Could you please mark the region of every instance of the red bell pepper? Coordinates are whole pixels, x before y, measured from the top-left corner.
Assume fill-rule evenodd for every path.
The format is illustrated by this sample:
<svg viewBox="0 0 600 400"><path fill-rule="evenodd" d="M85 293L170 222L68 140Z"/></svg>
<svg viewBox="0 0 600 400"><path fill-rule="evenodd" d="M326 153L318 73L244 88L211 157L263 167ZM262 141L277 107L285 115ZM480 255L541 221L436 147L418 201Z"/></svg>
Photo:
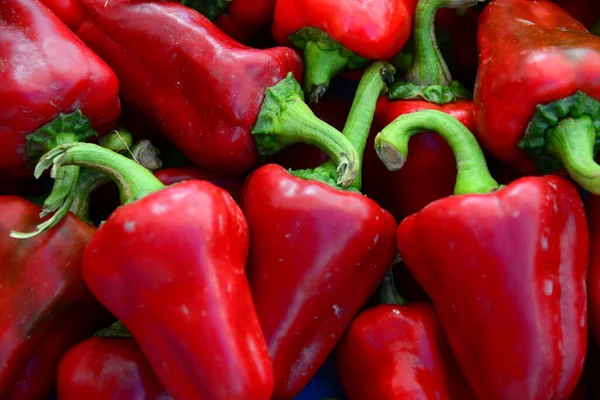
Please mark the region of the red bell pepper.
<svg viewBox="0 0 600 400"><path fill-rule="evenodd" d="M397 229L398 250L406 265L431 298L458 362L478 399L536 399L567 398L573 391L582 373L587 343L586 279L588 264L588 233L582 202L575 187L559 176L529 177L520 179L501 188L488 172L483 154L471 133L459 122L447 114L431 110L402 116L386 127L375 139L378 153L389 168L399 168L408 155L408 141L411 136L425 129L440 133L448 142L456 157L458 170L455 195L436 201L403 221Z"/></svg>
<svg viewBox="0 0 600 400"><path fill-rule="evenodd" d="M79 26L83 18L84 13L84 9L81 3L81 0L39 0L48 8L66 25L72 30L75 31Z"/></svg>
<svg viewBox="0 0 600 400"><path fill-rule="evenodd" d="M478 73L474 96L476 124L480 141L493 155L528 172L534 172L533 164L543 173L565 168L573 179L593 193L600 193L600 167L594 162L596 134L600 120L600 38L590 34L583 26L555 4L548 1L493 0L480 15L478 43L480 53Z"/></svg>
<svg viewBox="0 0 600 400"><path fill-rule="evenodd" d="M143 399L148 400L168 400L173 399L165 391L134 339L130 338L116 338L92 337L78 344L69 350L62 359L59 366L57 384L58 398L62 400L104 400L108 399L117 400Z"/></svg>
<svg viewBox="0 0 600 400"><path fill-rule="evenodd" d="M247 223L240 209L226 191L206 182L191 180L165 188L151 173L133 161L96 145L79 143L59 146L45 155L36 166L36 177L51 165L54 172L67 165L79 165L104 173L119 185L122 205L102 225L87 246L83 263L83 275L91 291L123 323L136 339L164 387L176 398L245 399L270 399L273 391L273 373L262 331L257 318L245 272L249 240ZM254 131L255 139L269 148L302 140L320 144L336 160L340 184L348 185L354 181L357 170L357 152L342 134L316 118L299 97L299 86L291 77L267 91L259 131ZM292 112L302 123L295 133L278 134L270 129L286 125L285 113ZM286 112L278 112L278 105Z"/></svg>
<svg viewBox="0 0 600 400"><path fill-rule="evenodd" d="M87 12L77 34L114 69L121 82L121 93L124 101L141 112L192 161L204 168L234 173L243 172L258 162L258 155L250 132L255 126L258 113L265 97L265 90L282 80L291 71L296 77L302 74L301 60L292 49L281 47L264 50L255 50L234 41L216 27L206 18L196 11L178 3L146 0L82 0Z"/></svg>
<svg viewBox="0 0 600 400"><path fill-rule="evenodd" d="M476 4L478 0L419 0L415 12L414 47L414 56L404 81L397 82L391 87L389 97L397 100L379 99L375 116L376 124L383 127L390 123L398 116L422 110L432 109L445 112L457 118L470 129L474 129L473 106L472 100L460 99L471 97L459 83L453 80L437 45L432 22L439 8L446 7L468 7ZM455 160L451 150L445 141L434 133L421 133L413 138L410 144L412 157L400 171L389 171L381 164L371 144L365 157L365 174L369 177L365 181L364 191L400 221L406 216L418 211L431 202L452 194L456 175Z"/></svg>
<svg viewBox="0 0 600 400"><path fill-rule="evenodd" d="M250 175L244 187L242 207L247 218L252 239L248 269L250 283L259 319L264 332L274 369L275 383L274 399L290 399L304 387L325 360L355 315L374 291L379 281L395 257L394 238L395 223L392 216L373 201L359 193L360 184L360 158L363 153L377 98L384 89L391 67L383 63L376 63L367 70L360 84L343 132L356 149L356 169L349 191L341 190L341 186L335 183L340 171L338 157L314 169L289 172L280 166L272 164L261 167Z"/></svg>
<svg viewBox="0 0 600 400"><path fill-rule="evenodd" d="M96 229L71 214L66 215L58 225L36 237L25 241L8 237L11 230L31 230L39 221L40 207L21 198L12 196L0 196L0 264L3 272L0 278L0 357L0 399L44 399L55 384L56 370L62 354L78 341L91 334L106 322L106 315L87 288L82 277L81 264L84 248Z"/></svg>
<svg viewBox="0 0 600 400"><path fill-rule="evenodd" d="M588 220L590 235L590 267L588 281L589 320L591 332L596 342L596 344L600 349L600 246L600 196L596 196L590 195L586 200L586 213Z"/></svg>
<svg viewBox="0 0 600 400"><path fill-rule="evenodd" d="M61 143L86 140L98 133L103 134L115 125L120 114L119 89L116 76L104 62L81 42L58 18L37 0L5 0L0 8L0 117L0 172L5 175L21 178L31 175L29 164L34 165L43 153ZM65 187L73 186L79 170L74 166L61 172L60 180ZM62 199L54 193L45 201L42 213L55 212ZM64 212L69 208L67 203Z"/></svg>
<svg viewBox="0 0 600 400"><path fill-rule="evenodd" d="M394 286L392 274L388 272L381 285L384 303L362 312L352 323L343 337L336 351L337 365L341 383L350 400L386 400L409 399L436 400L464 400L475 399L457 364L438 317L432 305L425 303L405 304Z"/></svg>
<svg viewBox="0 0 600 400"><path fill-rule="evenodd" d="M416 0L356 0L352 1L306 0L278 0L275 9L273 27L273 33L277 42L288 45L292 44L303 50L306 67L304 82L304 90L310 94L311 102L317 102L327 89L331 78L347 68L360 68L368 64L368 60L391 60L402 48L410 36Z"/></svg>
<svg viewBox="0 0 600 400"><path fill-rule="evenodd" d="M204 180L210 182L215 185L226 190L237 203L240 198L240 194L243 184L243 180L239 177L230 177L224 176L195 167L182 167L174 168L168 168L157 171L153 174L165 185L170 185L174 183L190 180Z"/></svg>

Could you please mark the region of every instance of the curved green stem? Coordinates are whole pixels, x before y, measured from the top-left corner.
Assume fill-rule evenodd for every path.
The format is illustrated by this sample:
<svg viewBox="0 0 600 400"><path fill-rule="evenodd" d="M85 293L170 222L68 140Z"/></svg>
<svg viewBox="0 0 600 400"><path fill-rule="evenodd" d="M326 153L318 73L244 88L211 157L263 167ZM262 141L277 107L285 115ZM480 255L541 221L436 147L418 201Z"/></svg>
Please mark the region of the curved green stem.
<svg viewBox="0 0 600 400"><path fill-rule="evenodd" d="M447 141L455 156L457 168L457 177L454 194L482 193L489 193L501 187L490 175L483 152L472 133L456 119L448 114L434 110L426 110L400 116L382 130L375 138L375 147L379 157L389 170L397 170L402 168L408 156L408 144L411 137L416 134L426 131L437 132Z"/></svg>
<svg viewBox="0 0 600 400"><path fill-rule="evenodd" d="M600 165L595 162L593 154L597 135L592 119L588 116L582 116L575 118L566 118L562 120L553 128L548 131L546 135L546 147L549 152L557 156L562 162L571 177L584 188L595 195L600 195Z"/></svg>
<svg viewBox="0 0 600 400"><path fill-rule="evenodd" d="M80 174L77 186L74 191L74 198L69 210L83 221L90 222L89 210L91 194L100 187L110 182L110 179L103 174L99 172L88 169L83 169Z"/></svg>
<svg viewBox="0 0 600 400"><path fill-rule="evenodd" d="M392 270L391 266L386 273L378 288L378 294L379 302L383 304L402 305L407 304L407 300L401 296L395 284Z"/></svg>
<svg viewBox="0 0 600 400"><path fill-rule="evenodd" d="M305 143L316 146L328 154L335 164L337 183L343 187L349 186L354 180L358 172L359 158L355 149L342 133L318 118L314 114L303 100L300 86L291 75L267 90L265 99L252 132L260 154L265 155L271 155L289 145L296 143Z"/></svg>
<svg viewBox="0 0 600 400"><path fill-rule="evenodd" d="M307 42L304 51L304 57L306 68L304 80L304 89L309 95L309 103L317 103L321 97L325 94L329 86L331 79L339 74L346 68L348 60L336 50L322 50L316 42Z"/></svg>

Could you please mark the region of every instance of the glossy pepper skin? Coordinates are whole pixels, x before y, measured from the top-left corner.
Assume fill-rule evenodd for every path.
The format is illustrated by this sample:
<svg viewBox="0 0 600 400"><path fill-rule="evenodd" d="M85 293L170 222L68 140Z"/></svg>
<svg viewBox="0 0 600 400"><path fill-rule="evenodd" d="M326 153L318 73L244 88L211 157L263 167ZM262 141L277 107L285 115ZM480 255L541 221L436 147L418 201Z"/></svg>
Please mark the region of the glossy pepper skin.
<svg viewBox="0 0 600 400"><path fill-rule="evenodd" d="M256 33L258 29L266 25L272 21L276 2L276 0L235 0L230 3L222 14L216 18L215 23L217 26L234 39L244 42L250 38Z"/></svg>
<svg viewBox="0 0 600 400"><path fill-rule="evenodd" d="M337 348L337 364L341 382L350 400L394 400L404 398L428 400L466 400L474 398L464 377L460 371L438 317L432 305L424 303L416 303L407 305L382 304L362 312L352 323Z"/></svg>
<svg viewBox="0 0 600 400"><path fill-rule="evenodd" d="M572 95L580 90L596 100L600 99L600 39L588 33L582 24L576 21L557 5L547 1L493 0L486 7L480 17L478 33L479 67L474 95L476 126L482 145L502 161L516 165L526 172L535 172L530 159L518 146L538 105L550 103Z"/></svg>
<svg viewBox="0 0 600 400"><path fill-rule="evenodd" d="M290 399L302 389L333 349L343 332L370 294L375 291L378 281L395 257L394 242L395 223L392 216L373 201L358 193L341 191L321 182L301 179L292 175L282 167L272 164L258 169L248 178L243 195L243 209L249 224L252 243L248 269L249 278L257 311L267 342L274 367L276 386L274 399Z"/></svg>
<svg viewBox="0 0 600 400"><path fill-rule="evenodd" d="M69 213L60 224L34 238L23 240L8 237L11 230L31 231L39 222L40 207L21 198L13 196L0 196L0 263L2 270L0 300L0 398L5 399L45 399L55 383L56 371L61 356L74 344L99 328L108 321L104 311L88 290L82 277L81 266L84 248L96 230Z"/></svg>
<svg viewBox="0 0 600 400"><path fill-rule="evenodd" d="M412 24L412 15L417 0L394 0L390 1L372 0L364 0L337 2L333 2L326 0L278 0L276 4L273 26L273 34L279 43L290 45L289 36L305 27L317 28L325 32L334 40L340 43L347 49L362 57L374 60L385 60L393 58L402 48L410 36Z"/></svg>
<svg viewBox="0 0 600 400"><path fill-rule="evenodd" d="M403 168L397 171L388 171L377 157L373 147L374 133L371 137L365 156L365 172L368 177L364 184L364 191L395 217L398 222L402 221L405 217L419 211L429 203L452 194L456 179L456 164L454 156L446 141L437 134L424 132L413 137L409 143L411 156L407 159ZM438 110L453 116L470 130L474 130L473 101L461 100L441 105L421 100L401 100L393 101L383 98L378 101L374 125L382 129L399 116L423 110Z"/></svg>
<svg viewBox="0 0 600 400"><path fill-rule="evenodd" d="M256 122L257 116L264 99L264 90L276 84L290 72L299 78L302 74L301 60L292 49L280 47L263 50L249 48L231 39L197 11L174 2L121 0L82 0L88 13L76 34L95 51L114 69L122 84L121 93L123 100L159 127L162 133L195 163L207 169L231 172L242 172L253 166L259 158L250 132Z"/></svg>
<svg viewBox="0 0 600 400"><path fill-rule="evenodd" d="M229 193L236 202L239 201L243 184L243 179L240 177L230 177L224 176L196 167L173 167L171 168L166 168L155 172L154 175L165 185L170 185L179 182L190 180L204 180L224 189Z"/></svg>
<svg viewBox="0 0 600 400"><path fill-rule="evenodd" d="M62 400L79 400L83 399L92 400L129 400L133 399L156 400L167 400L173 399L165 391L136 342L131 338L112 338L92 337L79 343L68 351L62 359L59 366L57 384L58 398Z"/></svg>
<svg viewBox="0 0 600 400"><path fill-rule="evenodd" d="M83 275L90 289L135 337L161 382L173 397L179 399L270 399L273 385L271 365L253 304L245 273L249 239L247 223L240 209L225 191L207 182L186 181L155 192L137 201L117 209L99 229L87 246L84 256Z"/></svg>
<svg viewBox="0 0 600 400"><path fill-rule="evenodd" d="M400 255L412 273L432 299L459 363L478 397L492 400L512 398L531 399L567 398L574 389L582 371L587 339L586 278L588 259L588 232L582 205L576 189L564 179L552 175L538 178L522 178L492 194L453 196L437 201L403 221L398 228L397 241Z"/></svg>
<svg viewBox="0 0 600 400"><path fill-rule="evenodd" d="M75 31L82 21L84 13L84 9L80 0L39 0L48 8L66 25L72 30Z"/></svg>
<svg viewBox="0 0 600 400"><path fill-rule="evenodd" d="M589 319L590 329L598 347L600 348L600 320L600 238L600 196L589 195L586 199L586 214L588 218L590 241L590 266L588 280L588 289Z"/></svg>
<svg viewBox="0 0 600 400"><path fill-rule="evenodd" d="M26 136L56 118L59 113L70 113L79 109L92 123L95 130L101 134L113 127L120 114L119 88L116 76L106 64L88 48L47 8L37 0L5 0L0 8L0 101L0 172L23 178L31 174L28 164L26 146Z"/></svg>

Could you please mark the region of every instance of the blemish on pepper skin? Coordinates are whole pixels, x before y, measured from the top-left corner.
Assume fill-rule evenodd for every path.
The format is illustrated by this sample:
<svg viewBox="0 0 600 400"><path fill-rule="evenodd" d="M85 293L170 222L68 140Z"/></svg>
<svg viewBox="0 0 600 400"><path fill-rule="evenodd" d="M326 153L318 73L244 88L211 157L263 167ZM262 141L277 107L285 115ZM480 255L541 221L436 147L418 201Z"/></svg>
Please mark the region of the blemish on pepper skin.
<svg viewBox="0 0 600 400"><path fill-rule="evenodd" d="M123 227L124 231L128 233L132 233L135 232L136 226L135 221L128 221L124 223Z"/></svg>
<svg viewBox="0 0 600 400"><path fill-rule="evenodd" d="M336 317L339 318L341 317L341 308L337 305L334 304L332 307L334 311Z"/></svg>
<svg viewBox="0 0 600 400"><path fill-rule="evenodd" d="M548 279L546 279L545 281L544 279L543 288L544 294L548 296L551 296L553 292L553 281Z"/></svg>
<svg viewBox="0 0 600 400"><path fill-rule="evenodd" d="M541 246L543 251L547 251L549 246L548 242L548 238L547 237L543 236L540 241Z"/></svg>

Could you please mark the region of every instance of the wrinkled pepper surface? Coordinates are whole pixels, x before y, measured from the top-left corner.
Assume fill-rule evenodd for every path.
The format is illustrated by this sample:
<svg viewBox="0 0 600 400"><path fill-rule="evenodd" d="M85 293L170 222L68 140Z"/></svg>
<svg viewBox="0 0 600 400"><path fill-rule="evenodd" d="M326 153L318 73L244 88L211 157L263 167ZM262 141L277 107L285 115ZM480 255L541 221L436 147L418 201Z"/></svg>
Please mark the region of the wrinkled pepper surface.
<svg viewBox="0 0 600 400"><path fill-rule="evenodd" d="M42 154L54 145L73 140L85 140L97 133L104 133L114 126L120 114L119 89L117 78L108 66L88 48L51 12L37 0L5 0L0 8L0 114L0 171L5 174L27 178L31 173L29 165L34 165ZM69 114L79 111L84 115L61 122L61 113Z"/></svg>
<svg viewBox="0 0 600 400"><path fill-rule="evenodd" d="M384 303L362 312L351 324L337 348L336 353L338 370L341 382L350 400L386 400L409 399L434 400L465 400L474 399L469 387L457 364L436 312L431 304L423 303L406 304L394 287L392 274L388 273L382 282L380 292L389 292L382 295Z"/></svg>
<svg viewBox="0 0 600 400"><path fill-rule="evenodd" d="M173 398L168 395L156 376L147 360L134 339L130 338L116 338L92 337L77 344L68 351L59 363L57 384L58 398L62 400L130 400L134 399L153 400L169 400Z"/></svg>
<svg viewBox="0 0 600 400"><path fill-rule="evenodd" d="M78 36L104 59L115 71L120 80L122 100L147 118L192 161L207 169L241 173L258 163L258 154L250 132L257 121L257 115L263 103L265 90L280 82L291 71L297 78L302 76L302 61L292 49L281 47L263 50L253 49L234 41L198 12L179 3L144 0L82 0L87 13L77 32Z"/></svg>
<svg viewBox="0 0 600 400"><path fill-rule="evenodd" d="M79 165L105 174L118 184L122 204L100 227L87 245L83 258L83 276L92 293L114 314L133 335L163 386L175 399L270 399L273 389L272 369L263 335L257 318L245 272L249 241L247 223L240 209L226 191L208 182L192 180L166 187L149 171L130 159L93 144L76 143L59 146L45 155L36 168L37 176L48 166Z"/></svg>
<svg viewBox="0 0 600 400"><path fill-rule="evenodd" d="M570 176L582 186L593 193L600 193L600 166L594 162L596 136L600 127L600 38L588 33L584 26L569 15L557 5L548 1L492 0L480 16L478 35L479 67L474 95L476 124L480 141L492 154L503 161L517 166L529 174L538 171L545 173L565 168Z"/></svg>
<svg viewBox="0 0 600 400"><path fill-rule="evenodd" d="M588 230L581 200L575 187L562 177L550 176L522 178L501 188L488 172L483 154L473 136L464 126L447 114L434 111L424 111L399 117L376 137L378 153L389 168L399 168L408 155L408 139L425 128L440 133L448 142L457 160L457 179L455 195L436 201L403 221L397 229L397 241L400 257L431 298L458 362L478 399L534 399L567 398L574 390L581 375L586 354L587 334L586 280L588 265Z"/></svg>
<svg viewBox="0 0 600 400"><path fill-rule="evenodd" d="M388 1L376 0L336 1L322 0L278 0L276 4L273 25L273 33L276 40L280 43L288 45L292 44L303 50L306 67L304 82L304 89L309 94L312 102L316 102L326 91L332 78L347 68L357 68L366 66L369 60L391 60L405 45L410 35L416 0L392 0Z"/></svg>
<svg viewBox="0 0 600 400"><path fill-rule="evenodd" d="M248 272L254 300L273 364L275 380L274 399L291 399L304 387L329 355L345 330L361 307L375 290L379 281L395 257L394 238L395 224L392 216L367 197L359 193L361 159L377 99L382 92L391 67L383 63L376 63L367 70L360 84L343 133L356 151L346 162L339 162L345 158L343 152L332 155L332 160L312 170L289 171L275 164L266 165L253 172L247 180L243 191L242 206L250 228L251 244ZM350 190L341 190L344 186L338 184L340 172L353 170Z"/></svg>
<svg viewBox="0 0 600 400"><path fill-rule="evenodd" d="M44 400L55 384L56 370L61 357L71 346L100 328L107 320L106 314L87 288L82 276L81 266L84 249L95 231L94 227L85 223L72 214L67 214L58 225L34 238L23 240L9 237L11 230L30 231L39 223L40 207L21 198L13 196L0 196L0 263L3 271L0 278L0 375L0 399Z"/></svg>

